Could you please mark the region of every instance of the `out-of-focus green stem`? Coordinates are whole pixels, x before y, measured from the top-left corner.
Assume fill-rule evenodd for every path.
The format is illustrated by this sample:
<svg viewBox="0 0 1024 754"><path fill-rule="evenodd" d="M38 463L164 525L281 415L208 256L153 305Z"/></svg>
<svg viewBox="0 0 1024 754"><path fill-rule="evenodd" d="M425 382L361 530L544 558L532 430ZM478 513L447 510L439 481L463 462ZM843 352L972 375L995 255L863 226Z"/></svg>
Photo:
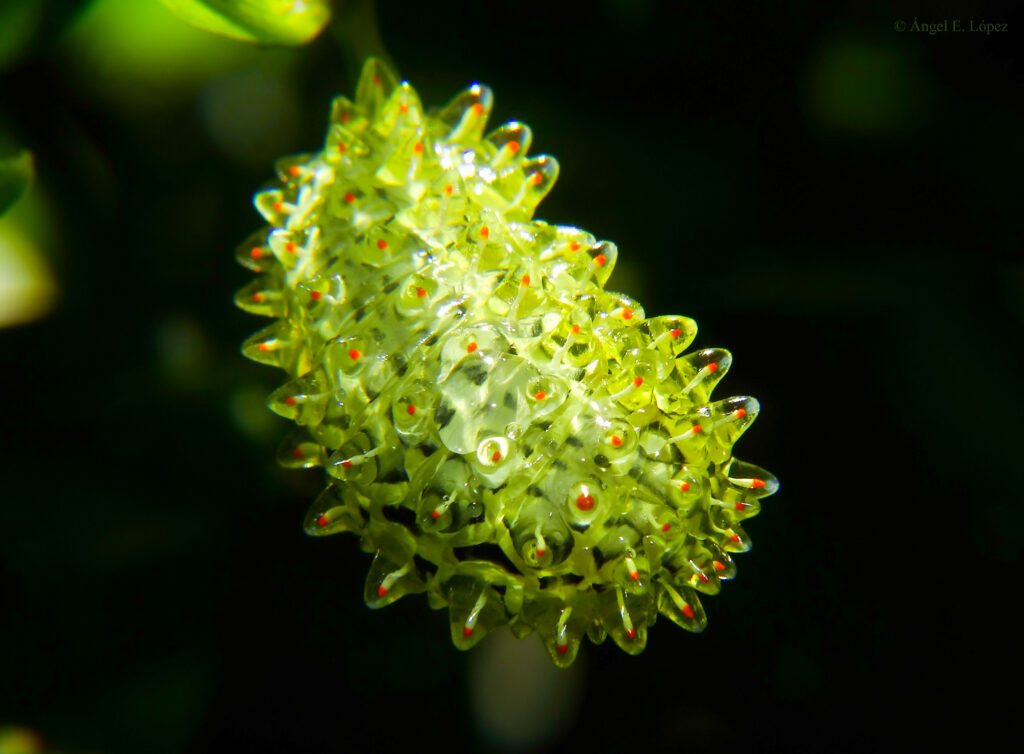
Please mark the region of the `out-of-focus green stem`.
<svg viewBox="0 0 1024 754"><path fill-rule="evenodd" d="M382 40L378 26L375 0L342 0L334 5L332 20L329 25L329 31L340 46L346 65L355 81L364 61L368 58L375 57L385 62L392 70L397 71L397 67Z"/></svg>

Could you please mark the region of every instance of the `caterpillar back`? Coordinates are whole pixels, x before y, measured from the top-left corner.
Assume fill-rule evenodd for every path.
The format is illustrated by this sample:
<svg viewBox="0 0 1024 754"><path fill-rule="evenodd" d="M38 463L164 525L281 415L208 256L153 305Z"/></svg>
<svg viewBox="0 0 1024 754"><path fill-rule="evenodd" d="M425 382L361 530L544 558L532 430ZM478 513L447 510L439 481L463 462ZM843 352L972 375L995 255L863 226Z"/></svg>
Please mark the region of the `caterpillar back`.
<svg viewBox="0 0 1024 754"><path fill-rule="evenodd" d="M537 631L557 665L572 664L584 635L599 644L609 635L627 653L640 653L659 612L688 631L702 631L707 621L698 594L714 595L735 572L733 555L751 546L742 524L778 486L771 474L731 456L733 444L759 413L753 397L710 398L732 361L721 348L684 352L697 332L693 320L678 316L647 317L636 300L603 290L617 259L616 247L581 230L531 219L557 177L558 165L550 156L529 157L530 129L513 121L483 136L493 97L485 86L473 85L437 112L426 112L414 90L372 59L362 73L355 100L335 99L324 150L280 160L276 185L257 194L254 202L268 224L240 247L239 260L260 275L235 297L240 308L275 320L243 344L246 356L287 371L290 379L270 396L270 408L298 425L278 455L285 466L326 468L328 485L305 517L305 530L316 537L351 531L374 558L364 587L367 605L380 608L408 594L425 592L432 608L448 608L454 645L466 649L506 624L518 638Z"/></svg>

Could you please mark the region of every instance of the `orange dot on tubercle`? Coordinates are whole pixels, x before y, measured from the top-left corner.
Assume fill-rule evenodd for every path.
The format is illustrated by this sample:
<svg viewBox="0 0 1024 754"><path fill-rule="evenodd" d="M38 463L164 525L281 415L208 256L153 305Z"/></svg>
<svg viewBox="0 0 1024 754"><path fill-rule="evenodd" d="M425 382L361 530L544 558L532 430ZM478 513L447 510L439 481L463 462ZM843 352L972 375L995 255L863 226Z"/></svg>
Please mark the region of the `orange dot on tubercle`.
<svg viewBox="0 0 1024 754"><path fill-rule="evenodd" d="M633 382L635 386L636 387L641 387L644 381L642 377L638 376L634 378Z"/></svg>
<svg viewBox="0 0 1024 754"><path fill-rule="evenodd" d="M450 183L444 187L444 191L447 195L451 195L453 192L453 187Z"/></svg>
<svg viewBox="0 0 1024 754"><path fill-rule="evenodd" d="M411 404L407 406L406 410L407 414L411 416L416 414L416 407Z"/></svg>
<svg viewBox="0 0 1024 754"><path fill-rule="evenodd" d="M350 192L346 193L344 198L347 203L352 203L354 202L356 198L354 194Z"/></svg>
<svg viewBox="0 0 1024 754"><path fill-rule="evenodd" d="M416 294L418 298L422 298L426 296L426 290L422 287L417 287L416 292Z"/></svg>
<svg viewBox="0 0 1024 754"><path fill-rule="evenodd" d="M294 253L296 249L295 243L291 242L286 242L284 247L286 251L290 253Z"/></svg>
<svg viewBox="0 0 1024 754"><path fill-rule="evenodd" d="M286 405L291 406L297 405L296 404L296 398L292 396L288 396L285 400Z"/></svg>
<svg viewBox="0 0 1024 754"><path fill-rule="evenodd" d="M328 522L326 515L322 514L317 518L317 525L320 527L326 526Z"/></svg>
<svg viewBox="0 0 1024 754"><path fill-rule="evenodd" d="M342 461L341 465L345 468L350 468L354 465L353 464L351 460L344 460L346 461Z"/></svg>
<svg viewBox="0 0 1024 754"><path fill-rule="evenodd" d="M662 525L661 530L664 532L668 532L671 528L670 524L666 523Z"/></svg>
<svg viewBox="0 0 1024 754"><path fill-rule="evenodd" d="M745 502L740 501L735 503L734 509L737 511L742 511L752 506L750 504Z"/></svg>
<svg viewBox="0 0 1024 754"><path fill-rule="evenodd" d="M520 150L521 146L519 142L513 140L508 142L507 142L506 146L513 155L517 153Z"/></svg>
<svg viewBox="0 0 1024 754"><path fill-rule="evenodd" d="M537 391L534 396L536 400L541 401L539 400L544 400L546 397L546 393L543 391Z"/></svg>
<svg viewBox="0 0 1024 754"><path fill-rule="evenodd" d="M301 175L301 170L298 166L292 165L288 171L291 176L295 177Z"/></svg>
<svg viewBox="0 0 1024 754"><path fill-rule="evenodd" d="M698 572L698 576L702 583L708 583L709 581L709 577L705 574L702 572Z"/></svg>
<svg viewBox="0 0 1024 754"><path fill-rule="evenodd" d="M734 542L735 543L739 543L741 540L739 536L735 534L734 534L730 536L730 540Z"/></svg>
<svg viewBox="0 0 1024 754"><path fill-rule="evenodd" d="M629 639L634 639L636 635L636 633L635 629L631 628L626 631L626 633Z"/></svg>
<svg viewBox="0 0 1024 754"><path fill-rule="evenodd" d="M581 329L580 325L576 324L574 324L571 329L572 334L576 335L577 333L578 335Z"/></svg>
<svg viewBox="0 0 1024 754"><path fill-rule="evenodd" d="M378 85L378 86L382 84L382 79L380 75L378 74L374 74L373 78L372 76L372 81L374 85Z"/></svg>
<svg viewBox="0 0 1024 754"><path fill-rule="evenodd" d="M670 334L673 339L677 339L681 336L682 332L679 328L675 328L671 330L670 329Z"/></svg>
<svg viewBox="0 0 1024 754"><path fill-rule="evenodd" d="M571 250L573 251L577 251L581 248L581 244L580 243L576 241L572 241L569 245Z"/></svg>
<svg viewBox="0 0 1024 754"><path fill-rule="evenodd" d="M431 515L434 520L436 520L440 518L442 514L441 513L441 512L435 509L431 511Z"/></svg>
<svg viewBox="0 0 1024 754"><path fill-rule="evenodd" d="M701 429L699 425L694 425L691 430L692 434L697 434L701 432Z"/></svg>
<svg viewBox="0 0 1024 754"><path fill-rule="evenodd" d="M303 457L303 453L301 449L299 448L295 448L292 452L293 457L297 459L302 459Z"/></svg>
<svg viewBox="0 0 1024 754"><path fill-rule="evenodd" d="M257 292L252 295L252 300L256 303L261 303L264 299L264 294Z"/></svg>
<svg viewBox="0 0 1024 754"><path fill-rule="evenodd" d="M423 153L424 147L422 142L416 142L413 147L414 153L419 154Z"/></svg>
<svg viewBox="0 0 1024 754"><path fill-rule="evenodd" d="M683 492L686 492L690 490L690 484L686 482L682 482L680 486L680 490Z"/></svg>
<svg viewBox="0 0 1024 754"><path fill-rule="evenodd" d="M311 299L314 301L319 301L322 295L321 292L317 291L312 291L310 294Z"/></svg>
<svg viewBox="0 0 1024 754"><path fill-rule="evenodd" d="M485 239L489 238L489 229L487 226L483 226L480 231L480 236Z"/></svg>
<svg viewBox="0 0 1024 754"><path fill-rule="evenodd" d="M707 369L710 373L714 373L718 369L718 365L716 362L712 362L707 365Z"/></svg>
<svg viewBox="0 0 1024 754"><path fill-rule="evenodd" d="M624 308L622 312L622 318L625 320L631 320L633 316L633 311L629 308Z"/></svg>
<svg viewBox="0 0 1024 754"><path fill-rule="evenodd" d="M743 419L746 415L746 410L742 408L735 410L734 415L737 419Z"/></svg>
<svg viewBox="0 0 1024 754"><path fill-rule="evenodd" d="M563 655L567 654L568 649L568 645L566 644L558 644L557 647L558 652Z"/></svg>
<svg viewBox="0 0 1024 754"><path fill-rule="evenodd" d="M376 243L377 248L381 250L382 250L386 249L388 245L386 241L383 239L379 239Z"/></svg>
<svg viewBox="0 0 1024 754"><path fill-rule="evenodd" d="M250 254L253 259L260 259L263 255L262 249L255 247L251 250Z"/></svg>
<svg viewBox="0 0 1024 754"><path fill-rule="evenodd" d="M346 144L340 143L337 146L337 151L340 153L345 153L347 150Z"/></svg>
<svg viewBox="0 0 1024 754"><path fill-rule="evenodd" d="M473 342L472 342L467 345L466 349L467 353L472 353L476 351L478 347L477 343Z"/></svg>
<svg viewBox="0 0 1024 754"><path fill-rule="evenodd" d="M408 112L408 103L402 102L399 108L400 113L405 114Z"/></svg>
<svg viewBox="0 0 1024 754"><path fill-rule="evenodd" d="M266 352L270 350L270 346L266 343L260 343L258 349L261 352Z"/></svg>
<svg viewBox="0 0 1024 754"><path fill-rule="evenodd" d="M594 262L599 266L603 266L607 263L607 258L605 254L599 254L594 258Z"/></svg>
<svg viewBox="0 0 1024 754"><path fill-rule="evenodd" d="M523 286L529 286L531 281L530 275L527 274L522 277L521 282Z"/></svg>
<svg viewBox="0 0 1024 754"><path fill-rule="evenodd" d="M616 447L620 447L623 443L622 438L616 435L613 435L610 440L612 445Z"/></svg>
<svg viewBox="0 0 1024 754"><path fill-rule="evenodd" d="M751 482L751 488L762 488L766 486L766 481L758 478L754 478Z"/></svg>
<svg viewBox="0 0 1024 754"><path fill-rule="evenodd" d="M279 201L274 203L273 207L276 212L282 212L284 208L284 206L282 202Z"/></svg>
<svg viewBox="0 0 1024 754"><path fill-rule="evenodd" d="M713 561L713 566L715 570L720 571L725 570L726 566L721 562L717 560Z"/></svg>
<svg viewBox="0 0 1024 754"><path fill-rule="evenodd" d="M594 506L595 500L593 496L589 494L580 494L576 500L576 504L579 509L585 511L591 510Z"/></svg>
<svg viewBox="0 0 1024 754"><path fill-rule="evenodd" d="M543 180L543 173L538 171L538 172L533 173L529 179L530 184L535 187L539 185Z"/></svg>
<svg viewBox="0 0 1024 754"><path fill-rule="evenodd" d="M542 548L538 548L535 553L540 557L542 557L546 554L546 550Z"/></svg>
<svg viewBox="0 0 1024 754"><path fill-rule="evenodd" d="M691 606L687 604L688 605L684 605L681 611L683 615L690 619L694 619L694 612Z"/></svg>
<svg viewBox="0 0 1024 754"><path fill-rule="evenodd" d="M341 115L341 119L343 123L349 123L351 118L350 113L346 112Z"/></svg>
<svg viewBox="0 0 1024 754"><path fill-rule="evenodd" d="M464 637L468 638L469 637L473 634L474 629L471 627L466 626L468 627L464 627L462 632Z"/></svg>
<svg viewBox="0 0 1024 754"><path fill-rule="evenodd" d="M630 574L631 579L635 581L638 580L640 575L638 571L631 571Z"/></svg>
<svg viewBox="0 0 1024 754"><path fill-rule="evenodd" d="M491 459L493 463L496 463L501 460L502 457L500 451L495 451L492 455Z"/></svg>
<svg viewBox="0 0 1024 754"><path fill-rule="evenodd" d="M388 593L388 589L383 586L383 585L378 588L378 595L379 597L383 597Z"/></svg>
<svg viewBox="0 0 1024 754"><path fill-rule="evenodd" d="M358 360L363 354L357 349L354 348L349 350L348 355L352 360Z"/></svg>
<svg viewBox="0 0 1024 754"><path fill-rule="evenodd" d="M479 116L483 114L484 110L484 106L480 103L475 103L471 108L474 115Z"/></svg>

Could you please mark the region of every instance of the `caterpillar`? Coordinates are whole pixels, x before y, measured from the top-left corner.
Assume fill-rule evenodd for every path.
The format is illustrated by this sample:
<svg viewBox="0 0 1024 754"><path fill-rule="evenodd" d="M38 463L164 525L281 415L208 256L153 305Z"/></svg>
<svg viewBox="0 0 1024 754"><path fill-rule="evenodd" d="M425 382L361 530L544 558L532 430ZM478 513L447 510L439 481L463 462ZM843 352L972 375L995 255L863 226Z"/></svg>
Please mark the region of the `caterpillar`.
<svg viewBox="0 0 1024 754"><path fill-rule="evenodd" d="M274 185L255 194L254 204L268 224L240 245L238 261L260 275L235 295L241 309L276 320L242 344L245 356L288 372L289 380L269 396L269 408L297 425L277 454L285 467L324 467L328 484L305 516L304 531L317 537L352 531L373 559L365 584L365 602L377 609L411 593L424 593L433 609L448 608L454 646L466 650L503 625L520 639L536 631L559 667L573 663L584 636L599 644L609 635L627 653L639 654L659 613L688 631L703 631L707 618L698 595L713 595L735 574L734 555L751 547L741 522L759 512L759 500L779 487L772 474L732 456L731 447L759 413L758 402L746 396L710 401L711 392L731 366L731 355L720 348L684 352L697 334L694 320L680 316L647 317L639 302L604 289L617 259L617 247L582 230L531 219L558 176L558 163L549 156L529 157L531 130L512 121L484 135L493 93L475 83L437 111L425 111L414 89L377 60L367 61L354 100L335 98L323 150L278 160Z"/></svg>

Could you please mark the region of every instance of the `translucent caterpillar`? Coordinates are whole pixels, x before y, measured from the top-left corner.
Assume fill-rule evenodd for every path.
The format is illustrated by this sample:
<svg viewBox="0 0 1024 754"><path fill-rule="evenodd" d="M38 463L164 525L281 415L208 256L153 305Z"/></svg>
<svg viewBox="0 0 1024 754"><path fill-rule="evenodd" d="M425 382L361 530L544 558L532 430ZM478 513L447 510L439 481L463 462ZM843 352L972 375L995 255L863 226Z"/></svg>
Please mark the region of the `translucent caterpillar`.
<svg viewBox="0 0 1024 754"><path fill-rule="evenodd" d="M733 555L751 546L742 524L779 485L769 473L732 457L732 445L758 414L758 402L746 396L711 401L712 390L730 368L731 356L721 348L683 352L697 334L694 321L677 315L648 318L636 300L603 290L618 256L615 246L578 229L531 219L557 177L558 165L550 156L529 157L531 130L513 121L483 135L493 99L489 89L474 84L437 112L425 111L415 91L375 60L365 65L354 100L335 99L324 150L280 160L277 183L254 198L268 224L240 247L239 260L260 275L236 295L240 308L275 320L243 344L247 357L285 370L290 379L270 396L270 408L298 425L279 453L285 466L326 468L328 485L307 514L305 530L315 537L353 531L372 559L364 599L373 609L422 591L433 608L448 608L454 645L466 650L503 625L520 638L536 631L559 666L572 664L584 635L599 644L609 635L626 653L640 653L659 612L688 631L702 631L707 621L698 594L713 595L735 572Z"/></svg>

